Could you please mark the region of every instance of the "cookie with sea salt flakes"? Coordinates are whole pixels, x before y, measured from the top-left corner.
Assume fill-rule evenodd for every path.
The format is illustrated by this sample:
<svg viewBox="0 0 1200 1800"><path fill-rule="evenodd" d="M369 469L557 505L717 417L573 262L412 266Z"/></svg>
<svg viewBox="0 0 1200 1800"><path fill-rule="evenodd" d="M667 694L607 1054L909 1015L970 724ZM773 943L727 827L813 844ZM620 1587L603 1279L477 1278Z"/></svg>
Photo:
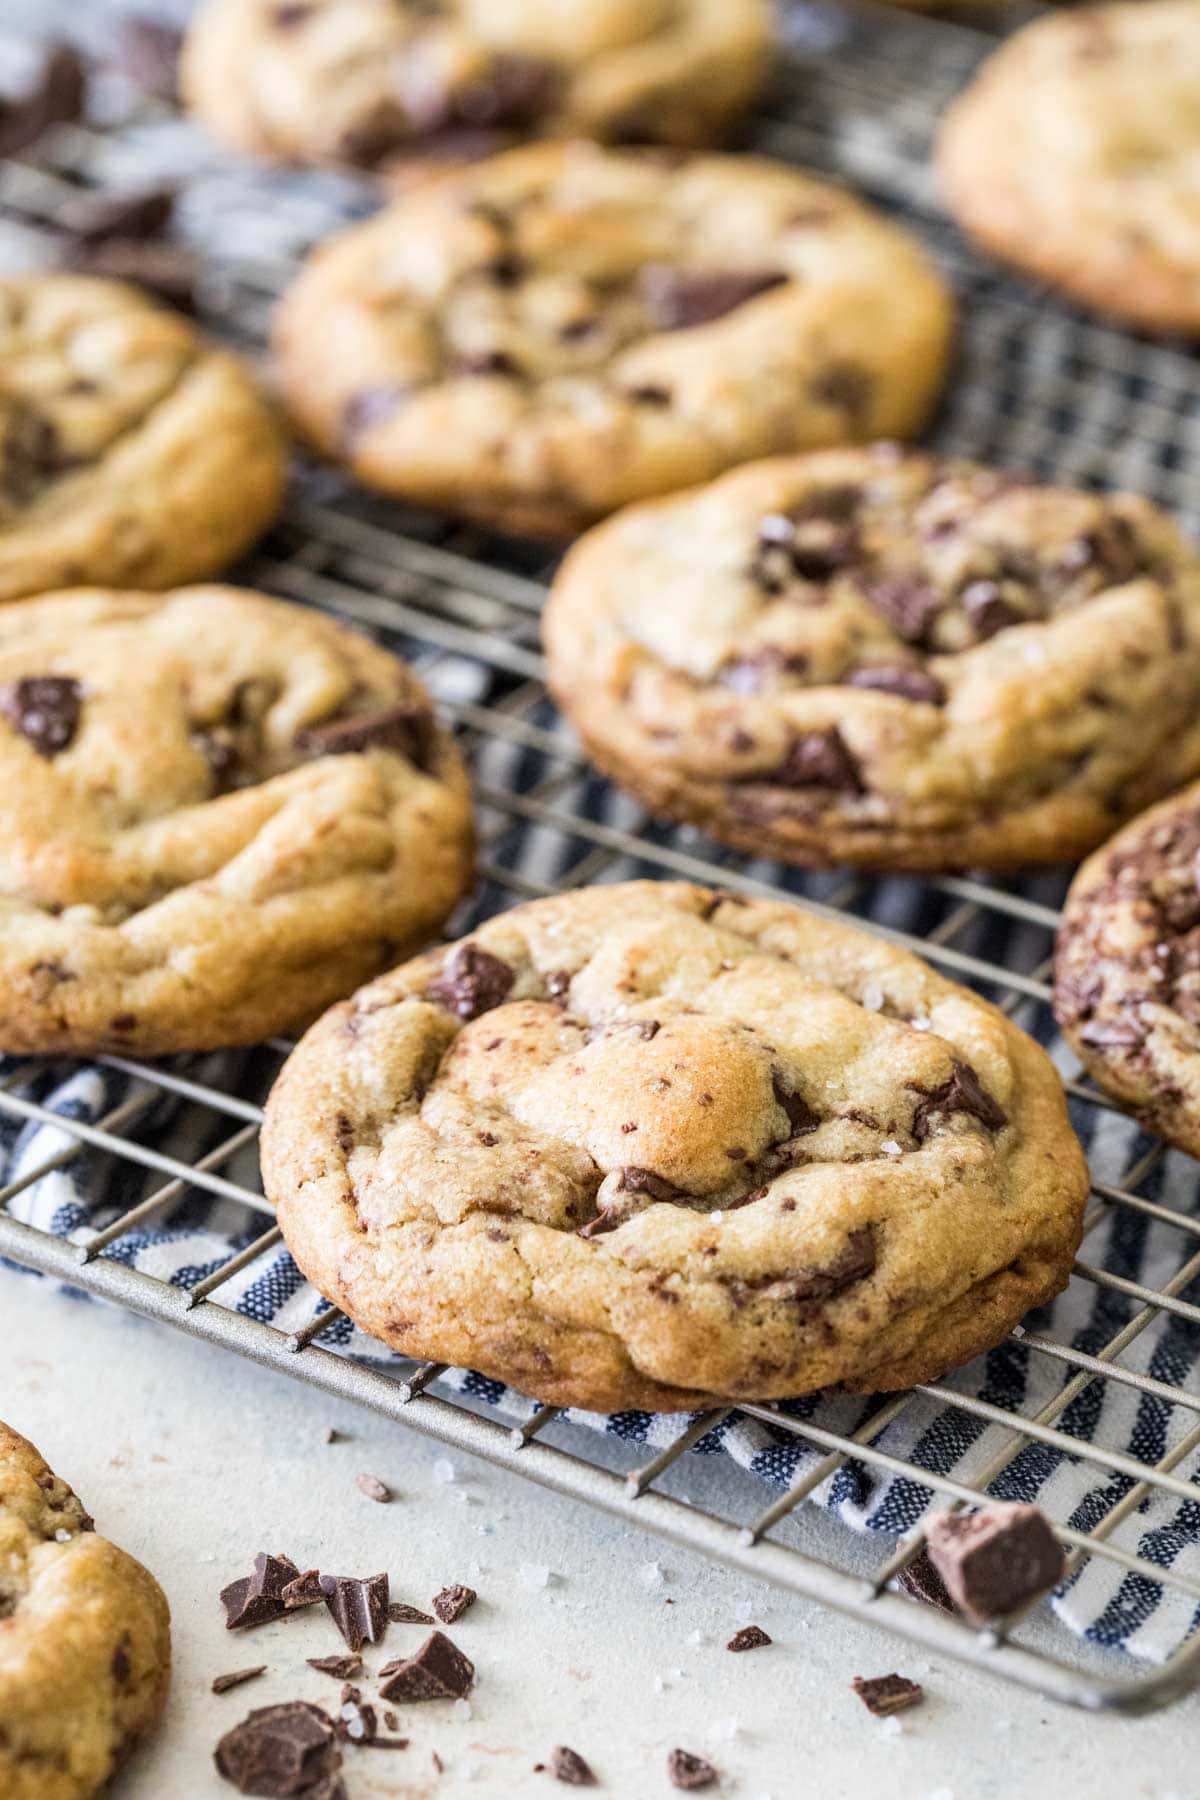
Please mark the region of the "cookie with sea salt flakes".
<svg viewBox="0 0 1200 1800"><path fill-rule="evenodd" d="M276 318L276 361L287 404L303 433L367 484L414 502L533 532L568 533L628 501L705 479L754 456L882 435L909 436L921 426L942 384L952 302L915 241L850 196L795 168L762 160L707 156L675 158L575 144L534 146L495 158L412 193L319 249L283 301Z"/></svg>
<svg viewBox="0 0 1200 1800"><path fill-rule="evenodd" d="M92 1800L162 1714L170 1671L169 1615L166 1599L153 1577L131 1557L97 1533L74 1492L49 1469L33 1445L0 1422L0 1791L6 1800Z"/></svg>
<svg viewBox="0 0 1200 1800"><path fill-rule="evenodd" d="M247 1043L296 1026L434 933L471 879L472 831L468 781L456 747L435 719L425 688L398 658L322 614L243 590L200 586L156 596L91 590L46 596L0 612L0 1049L20 1053L123 1051L154 1055Z"/></svg>
<svg viewBox="0 0 1200 1800"><path fill-rule="evenodd" d="M1194 784L1135 819L1084 864L1070 889L1056 948L1055 1012L1065 1034L1096 1081L1174 1145L1200 1156L1200 784Z"/></svg>
<svg viewBox="0 0 1200 1800"><path fill-rule="evenodd" d="M0 602L87 582L153 589L214 575L235 560L269 526L281 502L286 465L282 431L244 365L233 355L206 342L192 324L121 282L61 274L0 278Z"/></svg>
<svg viewBox="0 0 1200 1800"><path fill-rule="evenodd" d="M595 764L663 816L691 821L740 849L810 865L844 862L894 869L998 868L1066 860L1090 850L1130 814L1200 772L1200 558L1162 513L1140 498L1054 489L1001 472L886 445L763 462L691 492L628 510L584 537L562 564L544 619L550 684Z"/></svg>
<svg viewBox="0 0 1200 1800"><path fill-rule="evenodd" d="M395 969L319 1020L289 1059L269 1100L262 1143L264 1181L290 1249L306 1276L365 1330L407 1355L469 1366L556 1405L672 1410L725 1398L790 1396L840 1382L856 1390L892 1389L935 1376L996 1343L1024 1312L1065 1285L1080 1231L1088 1178L1057 1076L1044 1053L997 1010L884 940L780 902L745 901L690 885L645 882L567 892L493 918L464 940Z"/></svg>
<svg viewBox="0 0 1200 1800"><path fill-rule="evenodd" d="M529 138L574 136L701 146L714 140L751 104L766 71L771 23L767 0L543 0L343 0L207 0L191 22L180 71L185 101L218 136L240 149L297 162L343 162L367 168L479 156Z"/></svg>
<svg viewBox="0 0 1200 1800"><path fill-rule="evenodd" d="M963 228L991 251L1086 304L1148 328L1200 333L1200 213L1195 168L1200 152L1200 113L1195 100L1200 60L1200 8L1191 0L1128 0L1121 4L1056 9L1025 27L994 52L945 116L936 155L940 184L949 208Z"/></svg>

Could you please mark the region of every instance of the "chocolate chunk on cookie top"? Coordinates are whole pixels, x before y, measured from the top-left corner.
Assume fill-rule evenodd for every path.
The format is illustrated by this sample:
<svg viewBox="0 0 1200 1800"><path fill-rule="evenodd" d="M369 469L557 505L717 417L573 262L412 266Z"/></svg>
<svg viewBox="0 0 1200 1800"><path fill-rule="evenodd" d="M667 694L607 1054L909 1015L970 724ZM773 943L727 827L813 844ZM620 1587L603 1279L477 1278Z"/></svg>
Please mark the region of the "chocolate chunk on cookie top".
<svg viewBox="0 0 1200 1800"><path fill-rule="evenodd" d="M1134 811L1200 773L1200 557L1166 517L1141 498L1049 488L1013 474L883 444L763 461L691 492L632 508L586 535L562 564L544 619L550 683L595 763L663 816L695 822L737 848L817 866L846 861L876 868L1015 867L1085 854Z"/></svg>
<svg viewBox="0 0 1200 1800"><path fill-rule="evenodd" d="M673 1410L709 1399L786 1396L842 1382L854 1390L893 1388L936 1375L994 1343L1028 1309L1062 1288L1078 1239L1087 1178L1057 1077L1041 1050L992 1008L891 945L783 903L743 900L680 884L645 882L576 891L519 907L482 925L467 939L395 969L319 1020L290 1057L269 1100L262 1150L265 1183L291 1251L310 1280L367 1331L410 1356L468 1365L556 1405ZM489 970L462 1008L459 972Z"/></svg>
<svg viewBox="0 0 1200 1800"><path fill-rule="evenodd" d="M942 383L951 323L950 296L914 241L854 198L795 168L761 159L646 154L579 143L516 150L414 191L316 252L276 316L276 352L287 404L306 435L372 487L517 530L569 533L627 502L702 481L752 457L880 436L908 437L920 428ZM779 560L825 573L828 559L853 555L852 530L784 519L785 543L762 551L764 570Z"/></svg>
<svg viewBox="0 0 1200 1800"><path fill-rule="evenodd" d="M569 0L519 0L519 4L480 4L480 0L302 0L208 0L196 12L183 53L182 82L186 101L215 133L238 148L295 162L318 161L400 169L468 160L530 137L572 137L704 145L751 103L765 70L770 34L769 0Z"/></svg>
<svg viewBox="0 0 1200 1800"><path fill-rule="evenodd" d="M249 373L235 357L205 342L190 324L119 281L60 274L0 278L0 602L86 582L154 589L215 575L237 558L271 522L281 502L284 477L283 435Z"/></svg>
<svg viewBox="0 0 1200 1800"><path fill-rule="evenodd" d="M0 1049L15 1053L89 1053L112 1048L153 1055L249 1042L297 1026L435 932L470 880L472 833L467 774L422 685L398 658L318 613L242 590L213 586L152 595L94 589L42 596L0 612Z"/></svg>
<svg viewBox="0 0 1200 1800"><path fill-rule="evenodd" d="M0 1422L0 1792L6 1800L89 1800L103 1790L137 1743L157 1722L165 1700L171 1666L167 1601L154 1578L139 1563L98 1534L74 1492L50 1470L32 1445Z"/></svg>

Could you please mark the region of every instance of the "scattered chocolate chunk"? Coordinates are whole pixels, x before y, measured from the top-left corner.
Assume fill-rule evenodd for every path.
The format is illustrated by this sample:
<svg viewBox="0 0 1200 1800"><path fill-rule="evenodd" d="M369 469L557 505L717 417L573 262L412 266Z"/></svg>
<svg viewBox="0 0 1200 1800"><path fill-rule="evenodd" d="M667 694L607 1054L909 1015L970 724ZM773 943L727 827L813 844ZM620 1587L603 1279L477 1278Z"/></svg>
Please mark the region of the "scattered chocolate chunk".
<svg viewBox="0 0 1200 1800"><path fill-rule="evenodd" d="M938 706L944 704L946 697L944 686L927 671L913 667L895 666L873 666L858 669L847 674L844 679L846 685L888 693L915 702Z"/></svg>
<svg viewBox="0 0 1200 1800"><path fill-rule="evenodd" d="M468 1586L456 1583L448 1586L439 1592L432 1601L433 1610L439 1620L444 1624L452 1624L476 1602L477 1592Z"/></svg>
<svg viewBox="0 0 1200 1800"><path fill-rule="evenodd" d="M321 1576L321 1588L330 1614L351 1651L357 1653L365 1642L376 1643L381 1639L388 1617L388 1578L385 1573L367 1578Z"/></svg>
<svg viewBox="0 0 1200 1800"><path fill-rule="evenodd" d="M360 713L309 726L297 733L296 746L303 752L319 756L363 753L372 749L396 750L420 769L428 770L435 743L436 730L432 712L426 705L398 702Z"/></svg>
<svg viewBox="0 0 1200 1800"><path fill-rule="evenodd" d="M282 1588L281 1597L285 1611L291 1612L320 1602L325 1598L320 1583L320 1575L318 1570L312 1569L303 1572Z"/></svg>
<svg viewBox="0 0 1200 1800"><path fill-rule="evenodd" d="M396 1602L390 1604L387 1609L388 1618L392 1623L407 1624L431 1624L435 1622L432 1616L404 1603Z"/></svg>
<svg viewBox="0 0 1200 1800"><path fill-rule="evenodd" d="M884 1717L920 1704L925 1698L921 1685L895 1673L875 1678L855 1677L851 1686L873 1716Z"/></svg>
<svg viewBox="0 0 1200 1800"><path fill-rule="evenodd" d="M72 677L41 676L21 679L0 689L0 712L43 758L51 759L67 748L75 738L81 717L83 691L79 682Z"/></svg>
<svg viewBox="0 0 1200 1800"><path fill-rule="evenodd" d="M91 246L69 243L62 257L62 265L76 272L124 281L140 287L175 310L191 316L197 309L197 288L201 273L201 260L185 245L173 242L109 238Z"/></svg>
<svg viewBox="0 0 1200 1800"><path fill-rule="evenodd" d="M306 1659L309 1666L344 1682L351 1680L362 1672L363 1664L361 1655L357 1654L337 1655Z"/></svg>
<svg viewBox="0 0 1200 1800"><path fill-rule="evenodd" d="M596 1786L596 1778L588 1763L578 1752L566 1745L559 1745L552 1750L548 1769L556 1780L566 1785L583 1786Z"/></svg>
<svg viewBox="0 0 1200 1800"><path fill-rule="evenodd" d="M377 1477L368 1473L360 1473L355 1479L355 1483L361 1493L373 1501L383 1504L389 1502L392 1497L391 1490Z"/></svg>
<svg viewBox="0 0 1200 1800"><path fill-rule="evenodd" d="M226 1614L226 1628L232 1630L253 1627L282 1617L287 1609L283 1599L283 1590L301 1575L295 1563L285 1556L260 1553L255 1557L252 1576L233 1581L220 1591L220 1600Z"/></svg>
<svg viewBox="0 0 1200 1800"><path fill-rule="evenodd" d="M905 574L875 577L863 583L863 592L867 600L887 621L900 638L914 645L928 647L930 625L946 604L945 596L920 576Z"/></svg>
<svg viewBox="0 0 1200 1800"><path fill-rule="evenodd" d="M787 282L789 276L778 270L729 271L690 269L667 265L648 265L642 269L639 280L639 291L659 327L664 330L683 329L715 321L754 297Z"/></svg>
<svg viewBox="0 0 1200 1800"><path fill-rule="evenodd" d="M396 1702L413 1702L449 1698L463 1698L472 1687L475 1676L474 1664L442 1633L434 1630L414 1655L387 1665L379 1674L387 1678L380 1690L381 1699Z"/></svg>
<svg viewBox="0 0 1200 1800"><path fill-rule="evenodd" d="M183 36L182 31L143 16L133 16L121 20L118 41L118 58L122 71L134 84L151 97L170 102L178 100L177 71Z"/></svg>
<svg viewBox="0 0 1200 1800"><path fill-rule="evenodd" d="M221 1738L214 1756L219 1773L243 1794L273 1797L303 1795L309 1800L317 1793L333 1793L318 1785L335 1778L340 1762L332 1721L320 1707L304 1702L294 1702L255 1710Z"/></svg>
<svg viewBox="0 0 1200 1800"><path fill-rule="evenodd" d="M932 1121L936 1116L963 1113L976 1118L988 1131L997 1132L1007 1124L1007 1116L991 1094L984 1088L973 1068L956 1060L950 1078L933 1091L912 1088L923 1095L914 1110L912 1132L919 1142L925 1142L933 1128Z"/></svg>
<svg viewBox="0 0 1200 1800"><path fill-rule="evenodd" d="M169 223L174 209L176 194L173 188L157 187L118 192L97 190L69 203L60 210L55 223L77 244L83 248L93 247L112 239L143 241L157 237Z"/></svg>
<svg viewBox="0 0 1200 1800"><path fill-rule="evenodd" d="M926 1551L923 1547L918 1554L898 1571L896 1579L900 1586L914 1598L948 1612L952 1612L954 1607L946 1586Z"/></svg>
<svg viewBox="0 0 1200 1800"><path fill-rule="evenodd" d="M956 1607L978 1624L1010 1612L1056 1585L1063 1578L1064 1552L1044 1514L1035 1506L1023 1503L994 1502L969 1513L941 1512L930 1518L925 1532L930 1559L942 1578Z"/></svg>
<svg viewBox="0 0 1200 1800"><path fill-rule="evenodd" d="M749 1625L738 1630L728 1642L726 1646L728 1651L741 1652L772 1644L772 1640L765 1630L756 1625Z"/></svg>
<svg viewBox="0 0 1200 1800"><path fill-rule="evenodd" d="M48 44L32 85L22 93L0 98L0 157L15 156L33 144L53 125L78 121L83 115L86 97L86 71L82 57L72 46L62 43Z"/></svg>
<svg viewBox="0 0 1200 1800"><path fill-rule="evenodd" d="M667 1771L669 1779L675 1788L686 1791L698 1791L715 1785L719 1778L717 1769L704 1758L680 1748L675 1748L669 1754L667 1761Z"/></svg>
<svg viewBox="0 0 1200 1800"><path fill-rule="evenodd" d="M470 1021L499 1005L507 997L516 976L510 966L471 942L458 946L446 962L441 973L426 990L426 998L442 1005L464 1022Z"/></svg>
<svg viewBox="0 0 1200 1800"><path fill-rule="evenodd" d="M828 729L803 733L793 740L780 763L765 775L758 773L753 779L764 779L788 787L814 786L843 792L863 793L864 786L858 765L836 726Z"/></svg>
<svg viewBox="0 0 1200 1800"><path fill-rule="evenodd" d="M265 1672L267 1665L257 1665L217 1676L212 1681L211 1690L215 1695L220 1695L257 1677Z"/></svg>
<svg viewBox="0 0 1200 1800"><path fill-rule="evenodd" d="M358 392L345 403L340 420L340 439L344 449L352 449L359 439L370 430L393 416L401 407L412 391L409 386L399 383L378 385Z"/></svg>

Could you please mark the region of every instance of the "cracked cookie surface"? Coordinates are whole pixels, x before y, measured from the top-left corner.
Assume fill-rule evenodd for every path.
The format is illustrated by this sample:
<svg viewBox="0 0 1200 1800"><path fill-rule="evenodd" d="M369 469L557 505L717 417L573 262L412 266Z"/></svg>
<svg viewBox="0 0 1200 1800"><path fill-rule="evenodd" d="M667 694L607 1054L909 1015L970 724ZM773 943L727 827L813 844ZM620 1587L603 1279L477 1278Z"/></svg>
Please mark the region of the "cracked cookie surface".
<svg viewBox="0 0 1200 1800"><path fill-rule="evenodd" d="M249 1042L299 1024L434 933L471 879L472 837L469 789L457 747L436 722L425 689L398 658L322 614L242 590L213 586L153 596L88 590L44 597L0 614L0 1045L11 1052L126 1050L156 1054Z"/></svg>
<svg viewBox="0 0 1200 1800"><path fill-rule="evenodd" d="M265 1185L294 1258L316 1286L367 1331L406 1354L472 1367L556 1405L670 1410L717 1397L784 1397L840 1382L861 1390L903 1387L969 1359L1065 1284L1078 1238L1087 1176L1057 1076L1041 1050L992 1007L884 941L778 902L745 901L683 884L644 882L570 892L493 917L466 940L391 971L319 1020L287 1062L268 1104L262 1147Z"/></svg>
<svg viewBox="0 0 1200 1800"><path fill-rule="evenodd" d="M187 102L218 136L244 150L294 161L333 161L371 168L399 161L479 156L530 137L580 137L704 146L752 103L765 72L771 30L767 0L571 0L414 0L208 0L193 22L183 54L182 83Z"/></svg>
<svg viewBox="0 0 1200 1800"><path fill-rule="evenodd" d="M1027 25L992 55L945 116L936 155L941 191L959 223L990 250L1088 305L1151 329L1200 332L1200 197L1194 171L1200 148L1200 110L1196 102L1196 70L1200 60L1200 11L1192 0L1136 0L1132 3L1061 10Z"/></svg>
<svg viewBox="0 0 1200 1800"><path fill-rule="evenodd" d="M920 427L942 383L951 322L949 295L914 240L852 198L799 170L761 160L707 156L668 159L577 144L517 150L417 191L318 250L281 304L274 333L282 386L294 418L310 439L366 483L411 501L534 532L567 533L628 501L707 479L750 457L884 435L907 437Z"/></svg>
<svg viewBox="0 0 1200 1800"><path fill-rule="evenodd" d="M1090 850L1129 815L1200 771L1200 559L1167 518L1141 498L1048 488L1007 473L881 445L764 463L734 472L706 488L628 510L576 544L559 573L544 620L551 687L597 765L663 815L689 820L744 850L815 865L845 861L890 868L1002 867L1063 860Z"/></svg>
<svg viewBox="0 0 1200 1800"><path fill-rule="evenodd" d="M0 601L86 583L117 584L152 589L215 574L237 558L272 521L282 498L285 464L282 432L247 370L236 357L207 343L190 323L119 282L64 275L36 275L0 280Z"/></svg>
<svg viewBox="0 0 1200 1800"><path fill-rule="evenodd" d="M1153 1129L1193 1155L1200 1155L1200 784L1196 784L1137 818L1085 863L1070 889L1056 950L1055 1013L1069 1041L1099 1084L1124 1102Z"/></svg>
<svg viewBox="0 0 1200 1800"><path fill-rule="evenodd" d="M6 1800L88 1800L102 1789L136 1743L157 1721L164 1703L171 1666L167 1601L155 1580L139 1563L97 1533L75 1494L47 1466L33 1445L0 1422L0 1789Z"/></svg>

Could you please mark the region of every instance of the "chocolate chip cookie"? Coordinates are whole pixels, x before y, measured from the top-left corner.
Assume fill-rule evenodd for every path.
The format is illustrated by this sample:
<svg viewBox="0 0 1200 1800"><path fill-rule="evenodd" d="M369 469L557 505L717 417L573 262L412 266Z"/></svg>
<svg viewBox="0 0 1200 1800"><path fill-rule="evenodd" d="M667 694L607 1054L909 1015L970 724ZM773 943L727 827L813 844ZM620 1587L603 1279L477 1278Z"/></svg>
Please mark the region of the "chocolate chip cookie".
<svg viewBox="0 0 1200 1800"><path fill-rule="evenodd" d="M436 723L424 688L397 658L320 614L238 589L199 586L158 596L87 590L43 597L0 615L0 1048L11 1052L182 1051L245 1043L301 1023L433 933L470 880L472 833L467 779L454 743Z"/></svg>
<svg viewBox="0 0 1200 1800"><path fill-rule="evenodd" d="M941 385L952 316L948 293L913 241L849 196L791 167L752 159L662 156L579 145L538 145L506 154L413 193L319 250L281 305L275 338L282 385L300 428L366 483L419 503L534 532L568 533L627 501L705 479L755 455L881 435L908 436L921 425Z"/></svg>
<svg viewBox="0 0 1200 1800"><path fill-rule="evenodd" d="M1139 816L1084 864L1070 889L1056 951L1055 1012L1067 1037L1096 1080L1170 1142L1200 1157L1200 787L1198 783Z"/></svg>
<svg viewBox="0 0 1200 1800"><path fill-rule="evenodd" d="M208 344L187 321L119 282L65 275L36 275L0 280L0 601L78 584L105 583L152 589L215 574L237 558L271 522L281 501L285 466L282 432L239 359Z"/></svg>
<svg viewBox="0 0 1200 1800"><path fill-rule="evenodd" d="M456 944L395 969L319 1020L289 1059L269 1100L262 1150L265 1185L296 1261L320 1290L372 1334L406 1354L471 1366L550 1403L673 1410L717 1397L783 1397L841 1382L856 1390L892 1389L939 1374L995 1343L1020 1316L1064 1286L1077 1243L1088 1180L1057 1076L1042 1051L995 1009L887 942L780 902L746 901L686 884L643 882L575 891L515 908Z"/></svg>
<svg viewBox="0 0 1200 1800"><path fill-rule="evenodd" d="M1144 499L1047 488L1009 474L882 445L765 462L727 475L712 486L629 510L586 536L563 564L544 619L550 683L596 764L664 816L692 821L741 849L816 866L844 861L880 868L1004 867L1066 860L1100 843L1123 818L1200 772L1200 560L1171 524Z"/></svg>
<svg viewBox="0 0 1200 1800"><path fill-rule="evenodd" d="M577 137L704 146L752 103L765 71L771 33L768 0L570 0L351 0L207 0L192 24L181 63L184 98L217 135L240 149L297 162L332 161L365 167L475 158L531 137Z"/></svg>
<svg viewBox="0 0 1200 1800"><path fill-rule="evenodd" d="M167 1601L155 1580L139 1563L98 1534L73 1491L49 1469L32 1444L0 1422L0 1788L5 1800L87 1800L100 1792L137 1742L158 1720L164 1703L171 1666Z"/></svg>
<svg viewBox="0 0 1200 1800"><path fill-rule="evenodd" d="M1062 9L1025 27L993 54L946 116L936 156L942 190L959 224L990 250L1089 305L1151 329L1200 332L1200 216L1194 171L1200 152L1200 111L1196 104L1196 71L1200 63L1200 10L1192 0L1133 0L1129 3Z"/></svg>

